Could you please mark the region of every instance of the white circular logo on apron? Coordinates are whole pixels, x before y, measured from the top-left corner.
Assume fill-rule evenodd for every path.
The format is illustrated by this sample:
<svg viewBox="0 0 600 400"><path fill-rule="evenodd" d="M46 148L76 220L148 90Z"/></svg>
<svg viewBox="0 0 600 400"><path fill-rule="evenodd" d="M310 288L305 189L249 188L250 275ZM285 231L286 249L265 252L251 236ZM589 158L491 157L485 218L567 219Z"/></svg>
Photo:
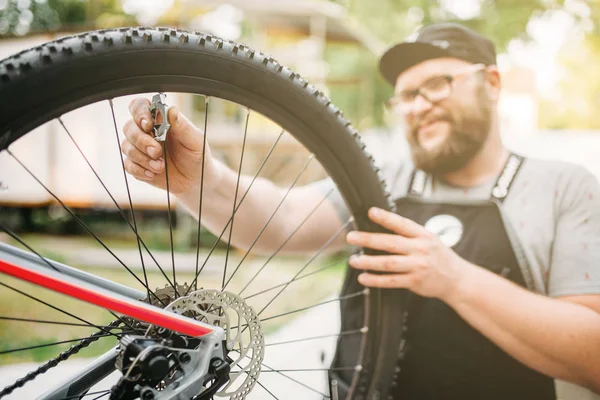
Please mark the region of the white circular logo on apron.
<svg viewBox="0 0 600 400"><path fill-rule="evenodd" d="M463 233L463 224L459 219L453 216L444 214L445 215L438 215L433 217L426 222L424 226L427 230L437 235L444 244L449 247L453 247L461 240Z"/></svg>

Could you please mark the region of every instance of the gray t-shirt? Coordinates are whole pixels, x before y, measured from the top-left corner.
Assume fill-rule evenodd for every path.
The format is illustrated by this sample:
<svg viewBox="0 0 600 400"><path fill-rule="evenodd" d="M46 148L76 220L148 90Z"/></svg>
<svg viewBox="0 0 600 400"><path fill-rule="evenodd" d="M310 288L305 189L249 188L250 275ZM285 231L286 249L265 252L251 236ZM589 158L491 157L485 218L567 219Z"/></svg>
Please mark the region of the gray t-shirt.
<svg viewBox="0 0 600 400"><path fill-rule="evenodd" d="M501 207L509 233L517 238L525 255L532 279L532 290L552 297L568 295L600 294L600 186L596 177L583 167L570 163L526 158L515 178L509 193ZM496 179L492 179L484 184L466 189L452 186L438 179L428 177L423 195L427 199L447 202L489 199ZM396 158L380 163L381 172L394 199L407 195L410 178L414 168L406 158ZM560 383L557 387L559 398L566 400L600 399L588 391L569 384ZM330 198L345 221L348 216L348 211L340 194L336 191L334 196ZM313 184L322 190L328 190L333 186L329 180Z"/></svg>

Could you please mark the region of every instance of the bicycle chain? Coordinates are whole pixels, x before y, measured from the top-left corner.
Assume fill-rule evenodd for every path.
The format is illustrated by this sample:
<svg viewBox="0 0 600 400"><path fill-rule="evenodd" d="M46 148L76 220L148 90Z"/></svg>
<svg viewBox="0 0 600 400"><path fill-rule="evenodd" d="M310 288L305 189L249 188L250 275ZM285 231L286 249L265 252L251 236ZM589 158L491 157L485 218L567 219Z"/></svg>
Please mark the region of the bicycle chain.
<svg viewBox="0 0 600 400"><path fill-rule="evenodd" d="M92 343L100 339L100 335L106 335L106 330L110 330L118 327L122 320L115 320L105 327L105 331L99 331L94 333L69 349L60 353L58 356L48 361L44 364L40 366L34 371L29 372L25 377L19 379L14 383L4 388L0 393L0 398L13 392L14 390L23 386L28 382L33 380L40 375L46 372L50 369L57 366L61 362L66 360L73 355L77 353L82 349L89 346Z"/></svg>

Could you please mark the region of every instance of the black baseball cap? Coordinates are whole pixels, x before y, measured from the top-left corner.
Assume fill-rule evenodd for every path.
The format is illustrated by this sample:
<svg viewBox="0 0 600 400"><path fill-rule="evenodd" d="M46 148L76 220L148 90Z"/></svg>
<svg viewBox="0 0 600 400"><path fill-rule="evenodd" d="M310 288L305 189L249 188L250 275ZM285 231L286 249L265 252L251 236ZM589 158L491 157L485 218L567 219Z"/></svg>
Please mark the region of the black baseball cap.
<svg viewBox="0 0 600 400"><path fill-rule="evenodd" d="M488 39L476 32L459 24L453 23L435 23L422 29L414 41L408 41L395 45L384 53L380 60L379 69L384 78L393 85L400 74L409 68L422 62L431 59L445 57L458 58L475 64L480 63L487 65L496 65L496 53L494 44Z"/></svg>

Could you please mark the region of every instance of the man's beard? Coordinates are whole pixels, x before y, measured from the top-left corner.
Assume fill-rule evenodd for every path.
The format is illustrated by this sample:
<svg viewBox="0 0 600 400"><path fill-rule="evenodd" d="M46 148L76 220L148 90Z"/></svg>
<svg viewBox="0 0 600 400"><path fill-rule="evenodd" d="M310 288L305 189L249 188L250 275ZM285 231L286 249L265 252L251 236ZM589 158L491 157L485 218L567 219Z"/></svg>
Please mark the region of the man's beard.
<svg viewBox="0 0 600 400"><path fill-rule="evenodd" d="M462 118L457 119L448 112L440 109L434 110L424 117L429 121L434 121L438 120L445 121L450 124L450 133L444 142L435 148L430 150L423 148L420 144L418 138L419 125L422 119L416 120L409 128L408 142L415 167L427 173L439 175L456 171L466 166L481 149L487 140L491 126L491 104L482 86L478 91L476 101L471 109L467 111L463 110Z"/></svg>

